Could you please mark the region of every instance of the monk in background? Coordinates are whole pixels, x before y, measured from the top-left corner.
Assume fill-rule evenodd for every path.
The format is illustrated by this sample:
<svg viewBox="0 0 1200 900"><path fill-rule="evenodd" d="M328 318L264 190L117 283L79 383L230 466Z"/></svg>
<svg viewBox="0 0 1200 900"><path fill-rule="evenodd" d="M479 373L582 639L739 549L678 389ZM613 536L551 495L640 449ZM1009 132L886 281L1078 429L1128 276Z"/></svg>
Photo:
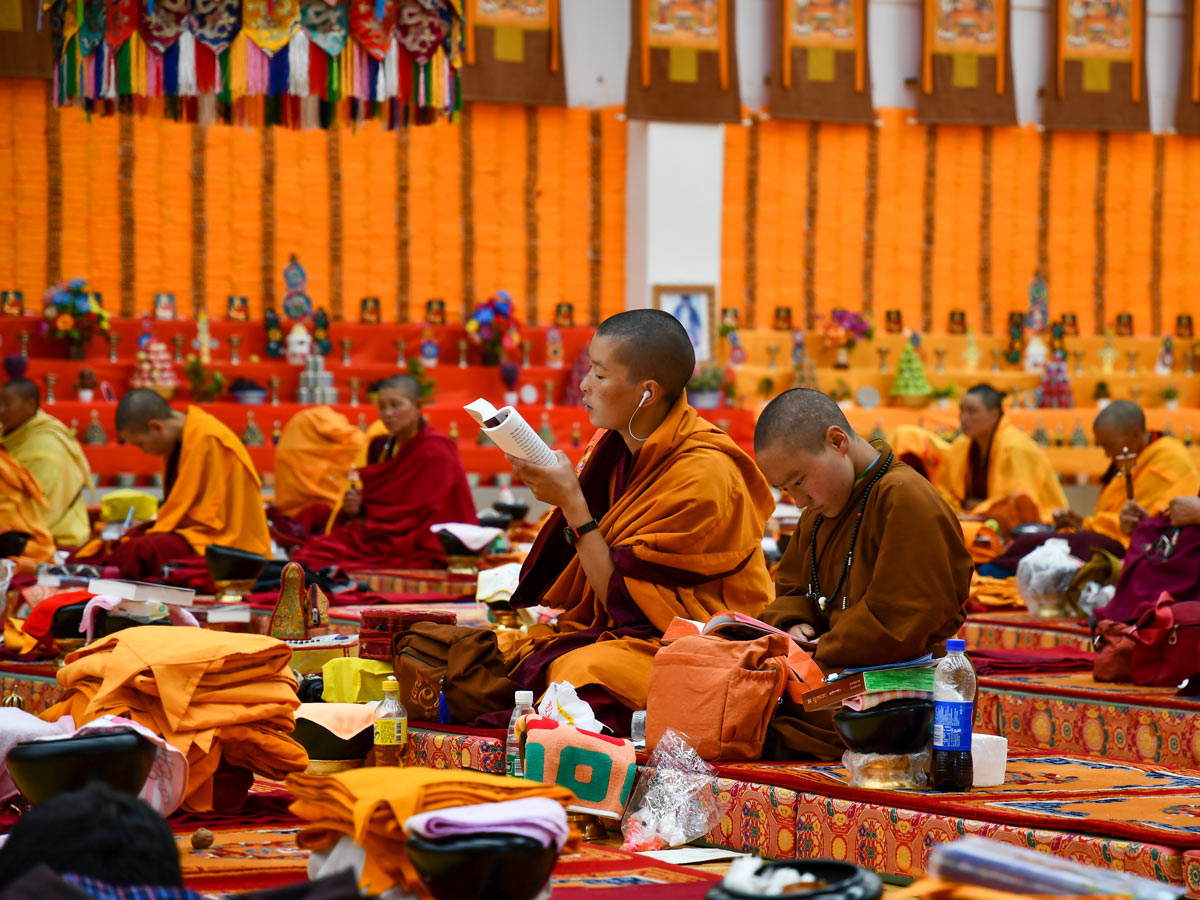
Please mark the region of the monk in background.
<svg viewBox="0 0 1200 900"><path fill-rule="evenodd" d="M368 442L367 436L339 413L326 405L300 411L289 420L282 433L276 449L274 506L267 513L274 523L281 517L298 526L298 533L305 535L324 534L331 523L333 509L340 504L350 485L350 474Z"/></svg>
<svg viewBox="0 0 1200 900"><path fill-rule="evenodd" d="M816 390L792 389L775 398L762 412L754 432L757 464L772 485L788 493L804 512L780 562L776 578L776 598L758 617L798 638L818 641L814 659L823 672L908 661L928 653L944 654L945 640L956 633L964 620L973 566L956 517L931 484L898 459L886 442L869 443L854 432L834 400ZM832 726L832 709L809 714L786 697L774 718L764 758L838 760L845 749Z"/></svg>
<svg viewBox="0 0 1200 900"><path fill-rule="evenodd" d="M1051 523L1055 511L1067 505L1062 486L1047 454L1027 435L1003 419L1003 394L988 384L979 384L969 389L960 401L960 426L963 434L952 442L933 481L955 511L985 518L996 518L1006 536L1017 524L1036 521Z"/></svg>
<svg viewBox="0 0 1200 900"><path fill-rule="evenodd" d="M330 566L349 567L427 568L444 567L445 559L440 542L429 526L446 522L477 523L475 507L455 442L422 421L420 384L408 375L397 375L381 383L378 392L378 412L387 433L373 439L368 446L367 465L357 472L362 484L350 486L341 496L330 533L312 538L292 554L292 559L314 569Z"/></svg>
<svg viewBox="0 0 1200 900"><path fill-rule="evenodd" d="M163 498L156 521L138 526L109 547L96 540L78 552L77 561L118 567L123 578L142 579L161 574L162 565L177 559L203 554L210 544L229 546L270 557L272 549L261 493L261 481L242 441L223 423L199 407L190 406L185 413L173 410L161 396L150 389L134 389L122 397L115 414L116 428L121 439L145 453L164 458Z"/></svg>
<svg viewBox="0 0 1200 900"><path fill-rule="evenodd" d="M47 503L37 479L0 445L0 557L23 556L38 563L49 562L54 559L55 543L45 519Z"/></svg>
<svg viewBox="0 0 1200 900"><path fill-rule="evenodd" d="M45 498L44 518L58 546L73 548L85 544L91 535L85 493L92 480L90 467L78 441L61 421L40 409L40 391L34 382L21 378L7 382L0 390L0 426L4 430L0 443L37 481Z"/></svg>
<svg viewBox="0 0 1200 900"><path fill-rule="evenodd" d="M688 403L684 388L696 365L693 347L684 326L665 311L642 309L620 313L601 323L590 346L590 369L581 384L583 405L593 426L605 430L587 449L579 474L561 450L556 466L542 467L508 456L518 477L538 499L556 508L538 535L511 601L517 607L540 605L562 609L555 626L534 626L510 674L516 683L540 693L549 682L569 680L605 723L626 734L632 710L645 709L651 666L665 629L677 615L702 622L723 609L755 615L771 597L771 584L760 544L775 500L751 459L723 432L700 417Z"/></svg>

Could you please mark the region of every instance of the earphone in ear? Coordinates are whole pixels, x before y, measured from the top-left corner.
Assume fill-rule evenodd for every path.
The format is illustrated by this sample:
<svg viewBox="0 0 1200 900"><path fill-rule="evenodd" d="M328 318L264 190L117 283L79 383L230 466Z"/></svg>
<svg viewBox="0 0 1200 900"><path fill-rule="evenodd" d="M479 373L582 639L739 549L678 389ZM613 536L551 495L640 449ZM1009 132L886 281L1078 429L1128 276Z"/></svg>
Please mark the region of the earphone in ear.
<svg viewBox="0 0 1200 900"><path fill-rule="evenodd" d="M645 402L651 398L651 391L646 388L633 414L631 415L627 429L631 437L636 441L643 442L648 439L649 435L645 438L638 437L632 433L632 422L637 413L643 406Z"/></svg>
<svg viewBox="0 0 1200 900"><path fill-rule="evenodd" d="M644 391L641 400L642 404L643 403L651 398L651 393L648 389Z"/></svg>

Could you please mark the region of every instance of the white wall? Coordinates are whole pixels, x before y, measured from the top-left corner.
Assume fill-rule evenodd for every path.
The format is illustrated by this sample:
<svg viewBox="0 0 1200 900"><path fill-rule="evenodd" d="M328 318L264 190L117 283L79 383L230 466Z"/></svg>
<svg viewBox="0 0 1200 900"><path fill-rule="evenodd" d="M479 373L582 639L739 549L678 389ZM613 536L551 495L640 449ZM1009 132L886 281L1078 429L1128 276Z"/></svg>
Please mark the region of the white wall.
<svg viewBox="0 0 1200 900"><path fill-rule="evenodd" d="M630 39L630 0L562 0L564 53L569 104L590 107L623 105ZM916 82L920 69L920 0L869 0L870 30L869 52L874 104L880 108L913 108L916 102ZM1185 0L1148 0L1146 57L1151 129L1166 131L1173 118L1183 54ZM1050 83L1050 0L1014 0L1012 9L1014 85L1018 116L1023 123L1040 121L1042 105L1040 93ZM767 92L764 80L769 73L772 48L777 32L774 0L738 0L736 21L738 65L743 104L752 109L766 107Z"/></svg>

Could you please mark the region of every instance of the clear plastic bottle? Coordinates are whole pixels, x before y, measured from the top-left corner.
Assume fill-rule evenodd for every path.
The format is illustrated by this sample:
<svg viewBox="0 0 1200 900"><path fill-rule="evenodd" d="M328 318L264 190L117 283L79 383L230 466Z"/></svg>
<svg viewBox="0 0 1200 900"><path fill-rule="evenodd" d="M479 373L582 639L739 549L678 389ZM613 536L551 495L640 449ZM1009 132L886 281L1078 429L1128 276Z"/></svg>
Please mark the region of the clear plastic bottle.
<svg viewBox="0 0 1200 900"><path fill-rule="evenodd" d="M509 723L506 740L506 757L507 775L520 778L524 776L522 761L520 755L519 741L516 732L516 726L518 719L522 716L533 712L533 691L520 690L515 692L514 709Z"/></svg>
<svg viewBox="0 0 1200 900"><path fill-rule="evenodd" d="M935 708L933 732L932 773L933 788L938 791L970 791L973 780L973 769L971 751L973 708L977 685L974 669L965 654L965 641L952 639L947 641L947 655L938 663L934 680L934 700Z"/></svg>
<svg viewBox="0 0 1200 900"><path fill-rule="evenodd" d="M388 676L383 685L383 699L376 708L374 720L374 745L376 766L403 766L407 739L407 713L399 698L399 685L394 676Z"/></svg>

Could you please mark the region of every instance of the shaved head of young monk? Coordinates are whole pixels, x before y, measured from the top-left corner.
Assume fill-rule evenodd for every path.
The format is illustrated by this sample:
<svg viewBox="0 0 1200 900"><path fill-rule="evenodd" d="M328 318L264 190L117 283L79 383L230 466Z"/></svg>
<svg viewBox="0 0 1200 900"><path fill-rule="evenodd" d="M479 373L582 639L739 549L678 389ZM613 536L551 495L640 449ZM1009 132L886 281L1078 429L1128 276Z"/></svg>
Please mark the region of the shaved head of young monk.
<svg viewBox="0 0 1200 900"><path fill-rule="evenodd" d="M1093 426L1095 441L1098 446L1102 447L1109 458L1113 459L1127 451L1133 454L1140 453L1147 443L1146 425L1144 413L1138 405L1128 400L1118 400L1112 402L1096 416Z"/></svg>
<svg viewBox="0 0 1200 900"><path fill-rule="evenodd" d="M593 426L621 432L631 450L636 450L665 418L692 376L695 366L695 352L687 332L678 320L663 310L642 309L626 311L610 317L599 326L589 348L590 369L580 384L584 407Z"/></svg>
<svg viewBox="0 0 1200 900"><path fill-rule="evenodd" d="M790 495L797 506L830 518L842 512L852 494L856 477L871 466L880 454L852 430L840 407L828 396L818 391L806 389L794 389L781 394L770 402L759 417L755 432L755 454L758 467L772 485Z"/></svg>
<svg viewBox="0 0 1200 900"><path fill-rule="evenodd" d="M34 382L24 378L19 378L7 382L0 390L0 431L7 434L13 432L36 414L40 405L40 391Z"/></svg>
<svg viewBox="0 0 1200 900"><path fill-rule="evenodd" d="M118 405L115 416L116 429L121 439L150 455L169 456L182 438L186 417L183 413L173 410L159 394L149 389L140 388L132 390L123 396Z"/></svg>

